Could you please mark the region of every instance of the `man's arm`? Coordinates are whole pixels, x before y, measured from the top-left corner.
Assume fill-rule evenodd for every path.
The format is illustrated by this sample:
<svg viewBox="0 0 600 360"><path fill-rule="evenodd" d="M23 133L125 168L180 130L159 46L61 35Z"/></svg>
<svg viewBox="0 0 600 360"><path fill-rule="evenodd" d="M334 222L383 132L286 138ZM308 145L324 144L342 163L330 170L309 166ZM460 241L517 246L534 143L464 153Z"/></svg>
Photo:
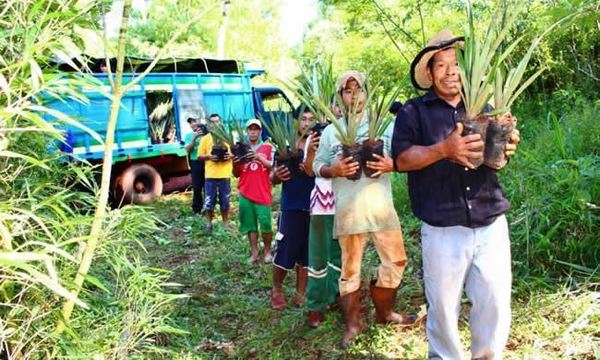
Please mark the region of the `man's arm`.
<svg viewBox="0 0 600 360"><path fill-rule="evenodd" d="M304 168L307 175L312 177L316 176L313 170L313 164L319 144L320 138L315 132L309 136L307 140L309 143L307 147L307 154L304 163Z"/></svg>
<svg viewBox="0 0 600 360"><path fill-rule="evenodd" d="M474 169L474 167L469 161L469 159L481 159L483 156L483 142L478 134L462 136L463 127L463 123L458 123L456 129L444 140L433 145L427 146L413 145L399 154L395 160L397 170L401 172L420 170L440 160L446 159L462 165L469 168Z"/></svg>
<svg viewBox="0 0 600 360"><path fill-rule="evenodd" d="M188 154L190 154L192 151L194 146L197 139L200 135L201 134L195 133L191 140L185 147Z"/></svg>

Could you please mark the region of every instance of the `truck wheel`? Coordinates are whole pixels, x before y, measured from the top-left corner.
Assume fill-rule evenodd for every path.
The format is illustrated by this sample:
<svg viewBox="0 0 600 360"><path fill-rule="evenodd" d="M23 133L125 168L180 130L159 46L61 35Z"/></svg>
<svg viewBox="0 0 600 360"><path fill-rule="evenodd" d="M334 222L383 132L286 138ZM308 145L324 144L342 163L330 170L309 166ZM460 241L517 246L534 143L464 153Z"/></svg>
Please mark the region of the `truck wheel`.
<svg viewBox="0 0 600 360"><path fill-rule="evenodd" d="M155 168L147 164L136 164L127 168L116 178L115 185L115 191L118 203L123 204L129 203L138 204L144 204L152 201L161 196L163 188L163 183L160 175Z"/></svg>

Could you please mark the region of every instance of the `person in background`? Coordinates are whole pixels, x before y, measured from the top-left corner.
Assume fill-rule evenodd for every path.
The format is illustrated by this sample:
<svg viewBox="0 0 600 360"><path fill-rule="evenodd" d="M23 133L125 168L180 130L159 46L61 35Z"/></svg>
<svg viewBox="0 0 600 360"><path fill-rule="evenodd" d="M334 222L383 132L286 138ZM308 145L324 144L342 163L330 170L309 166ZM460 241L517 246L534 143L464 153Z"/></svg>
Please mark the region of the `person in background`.
<svg viewBox="0 0 600 360"><path fill-rule="evenodd" d="M271 294L271 305L273 309L284 309L287 305L283 290L283 282L288 271L296 269L296 294L292 304L300 307L304 302L308 273L308 239L310 216L310 195L314 185L314 178L306 174L303 161L300 165L301 174L291 178L290 172L284 165L277 165L272 173L271 178L273 184L282 183L280 213L278 225L278 231L276 237L275 255L273 261L273 284ZM298 134L305 134L313 119L313 114L305 107L300 116ZM306 138L302 137L295 146L301 150L305 148Z"/></svg>
<svg viewBox="0 0 600 360"><path fill-rule="evenodd" d="M391 112L389 113L395 116L393 117L397 116L398 112L399 112L403 105L402 103L398 101L394 101L391 105L388 111Z"/></svg>
<svg viewBox="0 0 600 360"><path fill-rule="evenodd" d="M186 150L188 154L188 158L191 174L193 192L192 201L192 209L195 214L200 214L203 206L203 192L205 177L204 161L198 159L198 149L200 142L202 136L206 135L208 129L204 125L199 123L197 119L191 117L186 120L193 132L187 133L184 140Z"/></svg>
<svg viewBox="0 0 600 360"><path fill-rule="evenodd" d="M338 240L333 235L333 228L335 209L335 200L330 179L316 176L315 185L311 193L310 210L311 214L309 234L308 281L307 292L308 326L312 328L320 327L325 311L336 303L339 293L338 283L341 270L341 251ZM307 140L307 146L305 164L306 173L310 176L314 176L313 165L314 158L319 145L320 133L311 133ZM333 105L333 114L341 116L338 105Z"/></svg>
<svg viewBox="0 0 600 360"><path fill-rule="evenodd" d="M219 160L217 156L211 154L214 141L212 134L208 133L207 135L202 137L198 150L198 160L205 161L205 194L203 210L206 216L207 222L205 229L205 234L210 234L212 231L212 222L214 215L214 211L218 197L223 226L227 227L229 223L230 193L231 195L230 181L233 169L231 150L227 145L227 152L223 161ZM221 126L221 120L219 114L212 114L209 118L209 126Z"/></svg>
<svg viewBox="0 0 600 360"><path fill-rule="evenodd" d="M234 157L234 175L239 177L238 185L239 195L239 231L243 234L247 234L251 249L250 263L258 263L259 255L259 248L258 244L259 230L262 236L264 245L264 254L263 259L264 263L272 263L271 245L273 229L271 215L272 194L271 190L270 174L273 162L274 148L271 144L263 143L261 139L262 126L260 121L256 119L251 119L246 122L246 133L252 152L248 155L251 160L246 163Z"/></svg>
<svg viewBox="0 0 600 360"><path fill-rule="evenodd" d="M461 97L461 79L456 57L456 43L463 39L453 36L449 30L443 30L434 37L411 63L411 79L415 88L428 91L425 95L409 100L400 111L395 122L392 147L396 170L408 173L407 179L413 213L422 221L421 242L423 265L423 276L428 307L426 329L429 344L428 359L463 359L458 324L463 288L471 303L469 319L471 334L471 359L501 359L509 334L511 318L511 261L509 231L505 213L510 206L498 181L497 172L483 165L475 169L467 159L483 157L483 142L479 134L462 136L463 124L458 120L465 109ZM506 155L513 155L519 140L518 131L514 131L506 148Z"/></svg>

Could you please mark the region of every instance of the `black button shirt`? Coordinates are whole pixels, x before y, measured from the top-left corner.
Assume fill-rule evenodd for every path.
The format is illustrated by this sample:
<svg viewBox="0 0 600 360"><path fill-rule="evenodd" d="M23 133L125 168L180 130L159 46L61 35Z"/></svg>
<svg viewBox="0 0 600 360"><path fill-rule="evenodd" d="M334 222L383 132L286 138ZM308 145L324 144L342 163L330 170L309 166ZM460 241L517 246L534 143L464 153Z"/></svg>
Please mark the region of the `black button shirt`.
<svg viewBox="0 0 600 360"><path fill-rule="evenodd" d="M408 186L413 212L418 218L430 225L444 227L458 225L473 228L489 225L500 215L507 211L510 205L503 193L494 170L482 165L476 171L446 160L441 160L420 170L408 172ZM424 96L409 100L397 115L392 144L392 150L394 159L401 153L413 145L429 146L446 139L455 128L460 113L465 112L462 102L455 108L440 98L431 90Z"/></svg>

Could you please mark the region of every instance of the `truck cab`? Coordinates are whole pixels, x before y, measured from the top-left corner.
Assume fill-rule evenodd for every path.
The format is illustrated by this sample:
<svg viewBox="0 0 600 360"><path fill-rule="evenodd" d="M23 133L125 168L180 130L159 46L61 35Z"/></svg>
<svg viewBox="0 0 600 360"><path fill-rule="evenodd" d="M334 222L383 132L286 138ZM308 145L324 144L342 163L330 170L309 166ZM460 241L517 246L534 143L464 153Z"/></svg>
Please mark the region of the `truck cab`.
<svg viewBox="0 0 600 360"><path fill-rule="evenodd" d="M245 68L245 64L232 60L217 60L201 58L186 58L182 59L164 59L141 81L124 95L118 117L113 152L112 195L117 204L128 203L145 203L155 199L165 192L186 187L191 183L185 141L186 135L192 131L187 122L188 117L204 120L211 114L218 113L224 121L244 121L250 118L259 117L269 121L275 120L274 111L292 111L293 107L286 95L277 87L252 87L252 78L265 72L258 69ZM89 101L86 105L74 100L58 101L49 99L46 105L73 117L105 139L111 101L106 95L110 90L108 74L101 72L103 59L91 59L88 65L101 86L83 90ZM86 160L92 163L100 163L103 159L104 145L79 127L67 125L63 130L68 133L71 140L70 149L73 158ZM123 83L128 83L146 68L153 59L129 57L126 61L128 65L123 77ZM75 71L66 64L60 64L61 71Z"/></svg>

